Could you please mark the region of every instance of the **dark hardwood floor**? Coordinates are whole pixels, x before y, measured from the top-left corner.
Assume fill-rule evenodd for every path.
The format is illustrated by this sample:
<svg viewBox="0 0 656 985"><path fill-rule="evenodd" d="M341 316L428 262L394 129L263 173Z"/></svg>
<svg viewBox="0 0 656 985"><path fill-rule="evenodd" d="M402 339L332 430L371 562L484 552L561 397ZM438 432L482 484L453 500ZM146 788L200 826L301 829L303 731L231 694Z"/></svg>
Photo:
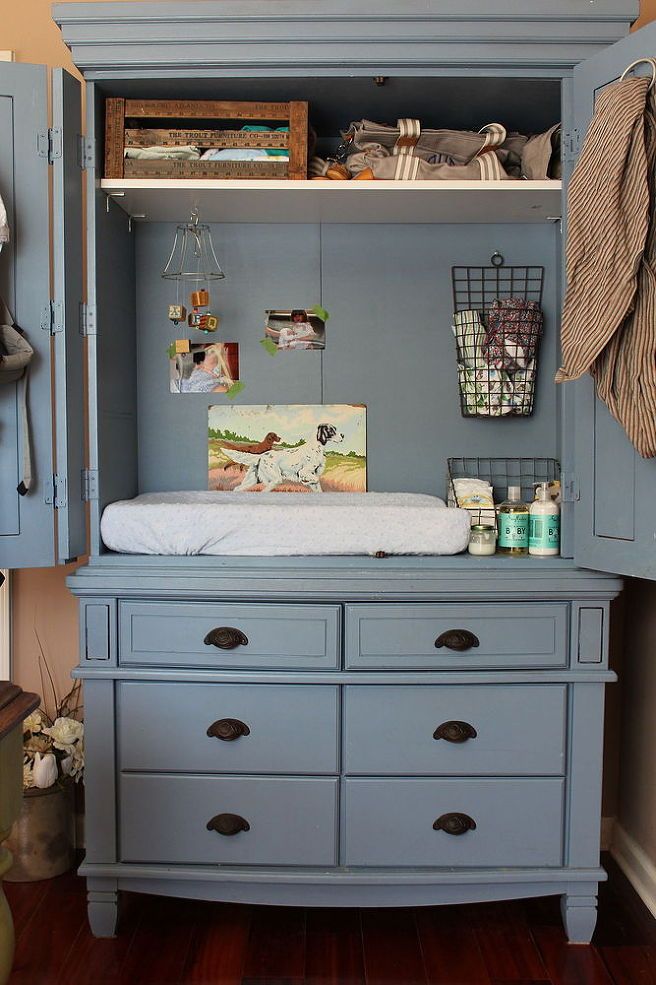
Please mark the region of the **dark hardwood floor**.
<svg viewBox="0 0 656 985"><path fill-rule="evenodd" d="M94 940L86 924L84 882L72 874L45 883L5 884L14 916L17 936L16 961L9 985L314 985L616 985L656 985L656 923L611 859L604 860L611 879L602 887L597 930L591 947L567 946L561 924L557 898L518 902L394 910L354 910L267 908L177 900L131 894L125 895L119 936L114 940Z"/></svg>

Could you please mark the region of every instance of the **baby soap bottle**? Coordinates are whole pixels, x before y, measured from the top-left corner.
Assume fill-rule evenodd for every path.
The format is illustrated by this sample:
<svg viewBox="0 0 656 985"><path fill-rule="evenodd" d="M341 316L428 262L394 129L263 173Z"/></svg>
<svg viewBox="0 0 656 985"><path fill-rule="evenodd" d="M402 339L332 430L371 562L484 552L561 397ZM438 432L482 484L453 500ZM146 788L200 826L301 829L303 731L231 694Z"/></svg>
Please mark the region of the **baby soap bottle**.
<svg viewBox="0 0 656 985"><path fill-rule="evenodd" d="M530 508L529 529L529 554L536 556L555 556L559 554L560 542L560 506L550 496L547 482L542 482L538 485L536 493L537 497Z"/></svg>
<svg viewBox="0 0 656 985"><path fill-rule="evenodd" d="M499 534L497 549L499 553L514 555L524 555L528 554L529 534L529 506L521 500L521 486L508 486L508 499L499 506L498 519Z"/></svg>

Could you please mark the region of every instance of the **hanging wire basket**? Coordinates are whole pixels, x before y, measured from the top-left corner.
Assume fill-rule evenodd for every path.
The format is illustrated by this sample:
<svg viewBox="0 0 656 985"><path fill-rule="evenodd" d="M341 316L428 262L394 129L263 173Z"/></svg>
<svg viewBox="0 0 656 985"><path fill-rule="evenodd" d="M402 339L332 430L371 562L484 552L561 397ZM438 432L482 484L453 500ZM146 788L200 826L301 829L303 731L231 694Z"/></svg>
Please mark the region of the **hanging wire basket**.
<svg viewBox="0 0 656 985"><path fill-rule="evenodd" d="M210 228L207 224L200 223L198 211L194 209L188 223L177 225L173 246L162 275L164 279L193 283L213 281L223 279L225 275L217 259L212 240Z"/></svg>
<svg viewBox="0 0 656 985"><path fill-rule="evenodd" d="M542 301L544 268L537 266L505 266L503 257L497 252L491 257L491 265L478 267L464 266L451 268L454 308L453 329L456 341L461 412L463 417L529 416L533 413L539 346L543 329Z"/></svg>

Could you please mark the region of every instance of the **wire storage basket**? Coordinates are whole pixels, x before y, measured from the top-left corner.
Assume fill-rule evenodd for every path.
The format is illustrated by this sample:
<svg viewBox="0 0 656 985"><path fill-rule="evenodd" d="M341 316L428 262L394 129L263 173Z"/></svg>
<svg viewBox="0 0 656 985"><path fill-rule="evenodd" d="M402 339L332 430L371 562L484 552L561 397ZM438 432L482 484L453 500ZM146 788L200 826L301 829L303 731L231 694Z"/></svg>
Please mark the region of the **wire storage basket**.
<svg viewBox="0 0 656 985"><path fill-rule="evenodd" d="M555 483L560 481L560 462L552 458L497 458L475 457L455 457L447 459L447 498L450 505L461 506L453 479L480 479L492 486L494 503L499 504L506 499L508 486L520 486L523 500L529 503L534 500L535 485L542 482ZM464 507L470 509L472 525L492 523L490 508L473 509Z"/></svg>
<svg viewBox="0 0 656 985"><path fill-rule="evenodd" d="M542 304L544 268L539 266L505 266L503 255L494 253L489 266L459 266L451 268L454 309L453 329L456 342L461 413L465 417L529 416L533 413L539 349L543 328Z"/></svg>

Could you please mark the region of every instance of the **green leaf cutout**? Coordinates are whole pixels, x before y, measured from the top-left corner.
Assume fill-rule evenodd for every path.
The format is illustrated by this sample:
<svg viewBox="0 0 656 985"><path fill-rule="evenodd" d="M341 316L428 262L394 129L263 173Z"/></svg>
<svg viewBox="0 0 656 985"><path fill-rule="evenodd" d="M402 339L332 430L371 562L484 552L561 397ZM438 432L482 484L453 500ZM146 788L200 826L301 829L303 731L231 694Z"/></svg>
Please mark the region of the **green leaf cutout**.
<svg viewBox="0 0 656 985"><path fill-rule="evenodd" d="M277 354L278 348L276 344L273 340L269 338L265 338L260 341L260 343L265 350L270 354L268 355L274 356Z"/></svg>
<svg viewBox="0 0 656 985"><path fill-rule="evenodd" d="M329 314L326 309L321 306L322 305L317 304L309 310L311 314L315 314L319 318L325 323L330 318Z"/></svg>
<svg viewBox="0 0 656 985"><path fill-rule="evenodd" d="M233 399L235 397L241 392L245 389L245 383L241 381L237 381L227 390L226 395L229 399Z"/></svg>

